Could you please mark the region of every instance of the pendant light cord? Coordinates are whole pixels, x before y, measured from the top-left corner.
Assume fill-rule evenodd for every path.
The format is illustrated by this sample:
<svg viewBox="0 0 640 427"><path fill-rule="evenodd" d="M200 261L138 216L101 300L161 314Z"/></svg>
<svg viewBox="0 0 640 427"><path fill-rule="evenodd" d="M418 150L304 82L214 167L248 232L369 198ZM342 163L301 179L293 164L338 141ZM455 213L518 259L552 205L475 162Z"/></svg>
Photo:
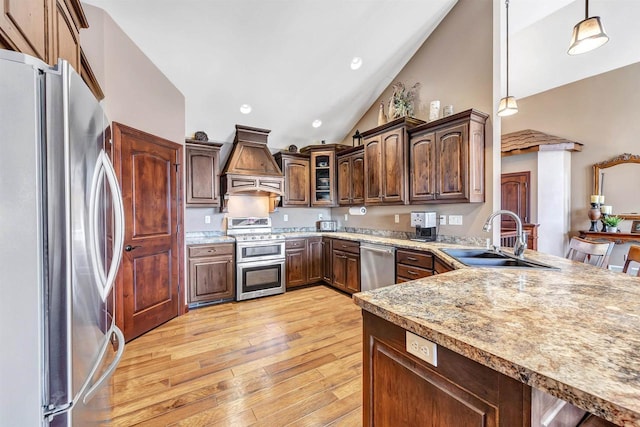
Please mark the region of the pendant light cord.
<svg viewBox="0 0 640 427"><path fill-rule="evenodd" d="M585 0L585 20L589 18L589 0Z"/></svg>
<svg viewBox="0 0 640 427"><path fill-rule="evenodd" d="M506 10L506 78L506 96L509 97L509 0L505 0Z"/></svg>

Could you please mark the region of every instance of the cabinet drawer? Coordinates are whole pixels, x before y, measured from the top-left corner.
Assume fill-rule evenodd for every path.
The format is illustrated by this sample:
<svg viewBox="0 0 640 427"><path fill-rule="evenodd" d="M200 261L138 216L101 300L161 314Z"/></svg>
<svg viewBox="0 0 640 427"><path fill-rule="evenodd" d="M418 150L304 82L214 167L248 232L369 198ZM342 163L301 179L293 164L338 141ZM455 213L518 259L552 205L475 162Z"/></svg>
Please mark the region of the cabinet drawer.
<svg viewBox="0 0 640 427"><path fill-rule="evenodd" d="M396 262L399 264L403 264L420 267L427 269L433 269L433 257L431 254L401 250L397 250L396 255Z"/></svg>
<svg viewBox="0 0 640 427"><path fill-rule="evenodd" d="M397 277L407 278L405 279L413 280L433 275L433 271L429 269L425 269L418 267L401 264L397 264L396 269L396 273Z"/></svg>
<svg viewBox="0 0 640 427"><path fill-rule="evenodd" d="M333 244L333 249L351 253L359 254L359 246L360 246L359 242L343 240L338 239L334 239Z"/></svg>
<svg viewBox="0 0 640 427"><path fill-rule="evenodd" d="M302 238L303 239L287 239L285 242L285 249L289 249L304 248L306 247L306 239Z"/></svg>
<svg viewBox="0 0 640 427"><path fill-rule="evenodd" d="M230 243L228 244L202 245L203 246L187 246L189 258L209 256L226 255L234 255L234 244Z"/></svg>

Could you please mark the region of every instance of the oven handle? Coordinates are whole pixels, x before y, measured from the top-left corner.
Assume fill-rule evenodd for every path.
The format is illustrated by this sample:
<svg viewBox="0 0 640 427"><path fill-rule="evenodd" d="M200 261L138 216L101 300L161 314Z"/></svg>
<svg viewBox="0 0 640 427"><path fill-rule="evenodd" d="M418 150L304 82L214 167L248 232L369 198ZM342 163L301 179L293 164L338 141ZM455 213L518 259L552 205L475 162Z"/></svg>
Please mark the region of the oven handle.
<svg viewBox="0 0 640 427"><path fill-rule="evenodd" d="M236 263L238 270L242 267L259 267L275 265L280 265L284 266L285 261L284 257L276 259L268 260L238 262Z"/></svg>

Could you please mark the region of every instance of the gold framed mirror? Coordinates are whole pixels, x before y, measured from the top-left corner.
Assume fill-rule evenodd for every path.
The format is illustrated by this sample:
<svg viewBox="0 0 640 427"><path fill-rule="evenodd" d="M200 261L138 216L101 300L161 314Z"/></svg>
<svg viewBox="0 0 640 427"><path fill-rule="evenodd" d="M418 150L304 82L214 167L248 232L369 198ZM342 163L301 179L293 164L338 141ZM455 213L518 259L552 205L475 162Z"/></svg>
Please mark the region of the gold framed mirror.
<svg viewBox="0 0 640 427"><path fill-rule="evenodd" d="M601 177L604 174L603 169L611 168L612 167L623 164L634 164L632 163L640 164L640 155L636 155L628 153L625 153L609 160L594 164L593 167L593 194L601 194ZM626 220L640 220L640 212L619 213L614 210L614 214ZM639 205L633 209L636 210L640 210L640 205ZM607 204L611 204L610 200L606 200ZM629 193L623 195L628 197Z"/></svg>

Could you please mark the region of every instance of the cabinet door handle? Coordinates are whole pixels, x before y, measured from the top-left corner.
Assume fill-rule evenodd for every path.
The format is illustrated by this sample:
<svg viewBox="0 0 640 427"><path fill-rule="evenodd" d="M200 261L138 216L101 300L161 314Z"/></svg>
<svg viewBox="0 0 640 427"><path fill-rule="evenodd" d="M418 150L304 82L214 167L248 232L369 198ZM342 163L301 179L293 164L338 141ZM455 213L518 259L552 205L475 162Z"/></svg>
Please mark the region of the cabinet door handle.
<svg viewBox="0 0 640 427"><path fill-rule="evenodd" d="M216 252L216 250L214 249L209 249L207 252L209 253Z"/></svg>
<svg viewBox="0 0 640 427"><path fill-rule="evenodd" d="M414 276L417 275L419 274L413 271L409 270L408 269L407 273Z"/></svg>
<svg viewBox="0 0 640 427"><path fill-rule="evenodd" d="M417 258L411 257L407 257L407 260L412 261L417 261Z"/></svg>
<svg viewBox="0 0 640 427"><path fill-rule="evenodd" d="M345 259L348 257L341 255L337 255L336 257L338 258Z"/></svg>

